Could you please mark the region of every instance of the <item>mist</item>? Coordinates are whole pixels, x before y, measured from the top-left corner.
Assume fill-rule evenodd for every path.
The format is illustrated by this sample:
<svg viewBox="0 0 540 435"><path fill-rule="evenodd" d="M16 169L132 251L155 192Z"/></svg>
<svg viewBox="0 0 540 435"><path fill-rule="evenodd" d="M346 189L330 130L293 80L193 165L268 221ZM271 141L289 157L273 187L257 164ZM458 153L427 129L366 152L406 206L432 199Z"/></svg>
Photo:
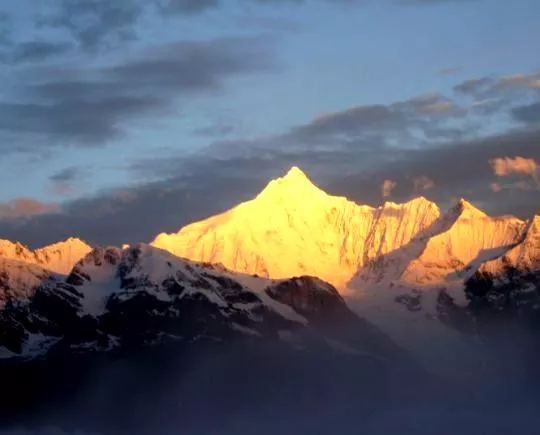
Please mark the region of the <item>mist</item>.
<svg viewBox="0 0 540 435"><path fill-rule="evenodd" d="M141 350L129 355L70 356L28 364L24 370L2 368L2 373L7 374L2 404L3 435L110 434L205 434L358 434L479 434L538 433L536 414L540 404L536 371L539 361L534 329L528 325L502 321L476 329L477 354L465 355L451 377L428 370L405 352L390 358L314 347L303 348L280 342L241 340L234 343L200 342Z"/></svg>

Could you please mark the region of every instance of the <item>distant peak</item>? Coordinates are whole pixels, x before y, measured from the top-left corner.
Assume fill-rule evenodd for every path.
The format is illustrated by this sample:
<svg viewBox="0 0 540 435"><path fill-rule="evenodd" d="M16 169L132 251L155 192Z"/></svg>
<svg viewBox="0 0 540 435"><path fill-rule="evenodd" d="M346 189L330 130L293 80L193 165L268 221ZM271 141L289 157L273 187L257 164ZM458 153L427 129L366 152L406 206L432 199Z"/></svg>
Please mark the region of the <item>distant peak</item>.
<svg viewBox="0 0 540 435"><path fill-rule="evenodd" d="M70 237L66 239L43 247L38 250L39 251L54 249L58 249L63 248L67 246L69 247L73 247L89 249L91 247L87 243L80 239L75 237Z"/></svg>
<svg viewBox="0 0 540 435"><path fill-rule="evenodd" d="M467 218L474 218L487 217L487 214L482 211L472 204L463 198L460 198L458 202L454 208L462 217Z"/></svg>
<svg viewBox="0 0 540 435"><path fill-rule="evenodd" d="M418 206L418 205L435 206L436 208L436 204L425 197L423 196L418 196L411 199L405 203L405 205Z"/></svg>

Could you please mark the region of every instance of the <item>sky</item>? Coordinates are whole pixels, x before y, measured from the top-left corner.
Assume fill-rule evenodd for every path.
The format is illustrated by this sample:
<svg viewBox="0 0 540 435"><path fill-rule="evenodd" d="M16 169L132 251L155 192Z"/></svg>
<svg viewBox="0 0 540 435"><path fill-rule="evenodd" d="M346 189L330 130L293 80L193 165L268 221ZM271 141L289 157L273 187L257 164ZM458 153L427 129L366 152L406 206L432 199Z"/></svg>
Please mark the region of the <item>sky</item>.
<svg viewBox="0 0 540 435"><path fill-rule="evenodd" d="M218 213L254 196L269 181L297 165L330 194L344 195L359 203L377 206L387 201L403 202L421 194L447 208L462 196L491 215L512 214L525 218L540 212L540 61L537 44L540 39L540 2L534 0L205 0L21 0L0 2L0 194L0 236L36 247L75 235L101 245L148 241L161 231L176 231L187 223Z"/></svg>

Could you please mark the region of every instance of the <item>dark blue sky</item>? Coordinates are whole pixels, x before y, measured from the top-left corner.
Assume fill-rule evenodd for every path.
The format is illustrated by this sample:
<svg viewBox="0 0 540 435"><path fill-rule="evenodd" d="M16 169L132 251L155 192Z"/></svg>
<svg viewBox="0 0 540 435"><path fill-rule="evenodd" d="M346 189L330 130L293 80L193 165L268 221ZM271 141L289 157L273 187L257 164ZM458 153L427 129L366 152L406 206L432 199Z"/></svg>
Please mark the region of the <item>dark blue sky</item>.
<svg viewBox="0 0 540 435"><path fill-rule="evenodd" d="M174 230L191 220L215 213L253 195L267 181L294 165L301 166L319 185L363 203L377 204L386 199L401 201L422 193L445 206L463 196L492 214L509 213L525 216L540 211L540 66L537 43L540 39L540 3L536 0L237 0L43 0L0 3L0 76L4 84L0 89L0 235L36 245L74 234L101 243L146 240L159 231Z"/></svg>

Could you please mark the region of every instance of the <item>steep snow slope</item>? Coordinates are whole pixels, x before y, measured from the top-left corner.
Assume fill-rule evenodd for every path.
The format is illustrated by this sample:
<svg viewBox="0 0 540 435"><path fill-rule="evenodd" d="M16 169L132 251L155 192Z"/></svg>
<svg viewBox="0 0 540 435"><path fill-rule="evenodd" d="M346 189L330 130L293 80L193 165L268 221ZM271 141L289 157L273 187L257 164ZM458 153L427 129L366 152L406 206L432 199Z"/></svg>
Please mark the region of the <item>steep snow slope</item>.
<svg viewBox="0 0 540 435"><path fill-rule="evenodd" d="M540 215L536 215L527 223L523 239L518 243L512 246L501 255L496 258L486 261L479 266L478 270L483 273L488 273L492 275L496 275L508 267L512 267L522 271L532 272L535 271L540 271Z"/></svg>
<svg viewBox="0 0 540 435"><path fill-rule="evenodd" d="M37 265L45 269L61 274L68 274L74 265L93 249L84 242L76 238L69 238L69 239L32 251L20 243L16 243L6 240L0 240L0 258L15 260Z"/></svg>
<svg viewBox="0 0 540 435"><path fill-rule="evenodd" d="M293 167L284 177L271 181L255 199L241 204L225 213L185 227L175 234L159 234L151 244L179 256L201 261L218 262L235 271L275 278L283 278L298 275L312 275L342 287L369 259L395 250L429 227L439 216L440 212L436 205L423 198L418 198L402 205L388 203L379 208L358 205L342 197L330 196L314 185L300 169Z"/></svg>
<svg viewBox="0 0 540 435"><path fill-rule="evenodd" d="M24 300L32 296L36 287L40 285L44 282L54 280L54 274L36 265L22 261L6 259L0 257L0 308L1 310L9 299Z"/></svg>
<svg viewBox="0 0 540 435"><path fill-rule="evenodd" d="M535 216L528 223L522 239L518 243L499 253L496 258L492 257L477 267L465 282L466 293L471 302L473 308L481 312L482 308L490 307L497 313L506 313L511 312L525 319L530 315L532 319L540 306L540 216Z"/></svg>
<svg viewBox="0 0 540 435"><path fill-rule="evenodd" d="M66 240L38 249L35 252L39 264L48 269L63 274L68 274L77 262L91 251L92 247L87 244L80 239L71 237Z"/></svg>
<svg viewBox="0 0 540 435"><path fill-rule="evenodd" d="M428 241L425 248L419 256L408 264L406 269L401 277L402 281L411 284L439 283L463 278L467 272L484 261L495 256L517 243L521 239L526 223L514 217L490 217L463 199L458 204L448 212L449 220L453 221L449 228L431 237Z"/></svg>

